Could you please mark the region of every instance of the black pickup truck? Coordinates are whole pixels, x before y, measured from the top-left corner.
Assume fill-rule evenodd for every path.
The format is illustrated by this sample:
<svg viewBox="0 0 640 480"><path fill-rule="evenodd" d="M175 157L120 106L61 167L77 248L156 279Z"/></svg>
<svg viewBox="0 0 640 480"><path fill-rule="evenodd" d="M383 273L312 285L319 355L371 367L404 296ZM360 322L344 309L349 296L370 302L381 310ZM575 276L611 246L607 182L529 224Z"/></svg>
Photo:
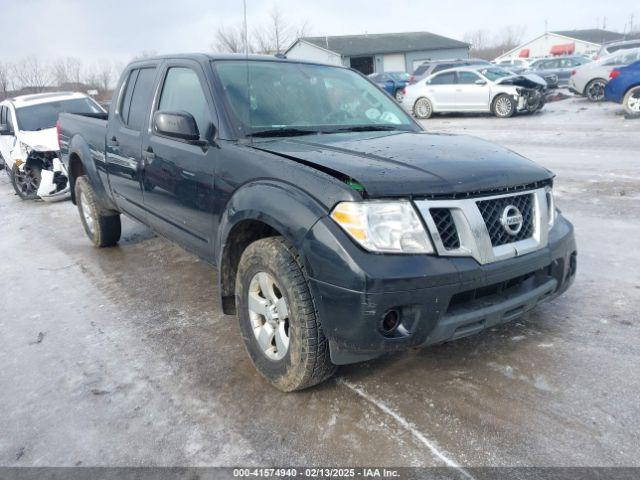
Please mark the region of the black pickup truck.
<svg viewBox="0 0 640 480"><path fill-rule="evenodd" d="M489 142L470 137L426 133L393 99L360 74L346 68L260 56L181 55L140 60L128 65L115 91L108 117L60 114L59 127L62 156L68 168L75 203L88 238L98 247L114 246L120 238L120 213L133 217L217 267L222 308L225 314L236 314L248 353L259 372L280 390L290 391L309 387L329 377L338 365L368 360L387 352L450 341L513 319L567 290L576 273L576 248L572 226L554 206L552 190L553 174L523 157Z"/></svg>

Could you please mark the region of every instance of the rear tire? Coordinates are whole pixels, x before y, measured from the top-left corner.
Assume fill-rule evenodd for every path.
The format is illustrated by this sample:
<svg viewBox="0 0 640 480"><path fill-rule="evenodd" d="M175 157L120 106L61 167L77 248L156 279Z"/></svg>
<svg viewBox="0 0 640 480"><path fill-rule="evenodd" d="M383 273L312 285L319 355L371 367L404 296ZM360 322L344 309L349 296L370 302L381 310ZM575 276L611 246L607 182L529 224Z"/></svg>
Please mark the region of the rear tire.
<svg viewBox="0 0 640 480"><path fill-rule="evenodd" d="M640 85L632 88L625 94L623 102L624 107L626 112L628 116L636 118L636 117L640 117Z"/></svg>
<svg viewBox="0 0 640 480"><path fill-rule="evenodd" d="M516 105L514 99L508 95L504 94L500 94L493 100L492 110L495 116L499 118L508 118L514 115L516 109Z"/></svg>
<svg viewBox="0 0 640 480"><path fill-rule="evenodd" d="M118 212L106 209L101 206L98 201L94 191L87 177L83 175L77 178L75 184L75 196L78 209L85 232L95 247L107 247L115 245L119 241L121 234L121 225L120 216Z"/></svg>
<svg viewBox="0 0 640 480"><path fill-rule="evenodd" d="M336 367L330 361L328 340L324 336L317 313L297 251L281 237L269 237L257 241L248 246L241 257L236 278L236 302L240 327L245 346L255 367L262 376L279 390L286 392L304 389L320 383L334 374Z"/></svg>
<svg viewBox="0 0 640 480"><path fill-rule="evenodd" d="M417 100L414 104L413 112L415 117L419 119L427 119L431 117L433 113L433 108L431 103L426 97L422 97Z"/></svg>
<svg viewBox="0 0 640 480"><path fill-rule="evenodd" d="M603 79L594 79L589 82L585 88L584 92L586 97L593 102L599 102L604 100L604 89L606 85L607 81Z"/></svg>

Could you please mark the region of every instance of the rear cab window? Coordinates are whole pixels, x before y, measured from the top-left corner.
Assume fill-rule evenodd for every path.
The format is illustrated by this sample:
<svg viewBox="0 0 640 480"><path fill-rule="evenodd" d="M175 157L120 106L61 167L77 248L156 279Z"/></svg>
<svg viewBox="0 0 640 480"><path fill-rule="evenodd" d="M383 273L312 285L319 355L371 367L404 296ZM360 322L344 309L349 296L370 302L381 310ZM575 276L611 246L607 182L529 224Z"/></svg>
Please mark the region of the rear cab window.
<svg viewBox="0 0 640 480"><path fill-rule="evenodd" d="M146 116L147 116L151 102L156 73L156 67L145 67L131 70L124 89L121 94L121 98L119 106L119 115L120 119L125 126L132 130L140 131L144 125Z"/></svg>

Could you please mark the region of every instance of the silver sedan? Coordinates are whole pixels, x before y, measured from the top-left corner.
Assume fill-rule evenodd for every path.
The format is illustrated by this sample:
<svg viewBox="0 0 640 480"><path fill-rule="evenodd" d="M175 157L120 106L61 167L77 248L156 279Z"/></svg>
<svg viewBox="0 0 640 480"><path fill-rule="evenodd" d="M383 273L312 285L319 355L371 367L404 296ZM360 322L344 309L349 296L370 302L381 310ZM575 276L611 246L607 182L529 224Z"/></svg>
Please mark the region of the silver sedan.
<svg viewBox="0 0 640 480"><path fill-rule="evenodd" d="M403 107L418 118L425 119L438 112L489 112L499 117L508 118L518 111L526 111L533 112L543 107L546 81L536 75L517 75L498 67L477 66L456 68L439 72L421 81L406 87L402 103Z"/></svg>

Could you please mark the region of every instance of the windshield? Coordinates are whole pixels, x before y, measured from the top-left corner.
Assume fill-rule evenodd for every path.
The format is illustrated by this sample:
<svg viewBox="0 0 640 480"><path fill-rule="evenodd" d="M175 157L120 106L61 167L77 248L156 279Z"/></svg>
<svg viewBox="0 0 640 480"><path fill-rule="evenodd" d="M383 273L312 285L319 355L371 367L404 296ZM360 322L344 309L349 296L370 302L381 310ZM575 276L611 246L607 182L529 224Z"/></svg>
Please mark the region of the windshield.
<svg viewBox="0 0 640 480"><path fill-rule="evenodd" d="M503 69L499 68L486 68L478 71L490 81L496 81L502 78L513 76L513 73Z"/></svg>
<svg viewBox="0 0 640 480"><path fill-rule="evenodd" d="M19 129L25 131L35 131L54 127L58 119L59 113L103 113L103 110L92 100L88 98L73 99L51 102L17 108L15 112Z"/></svg>
<svg viewBox="0 0 640 480"><path fill-rule="evenodd" d="M416 130L415 124L393 99L358 74L348 69L326 66L292 63L243 60L239 61L219 61L215 63L215 69L222 84L226 100L239 125L246 135L281 130L298 130L302 132L317 132L344 131L350 128L373 129Z"/></svg>

